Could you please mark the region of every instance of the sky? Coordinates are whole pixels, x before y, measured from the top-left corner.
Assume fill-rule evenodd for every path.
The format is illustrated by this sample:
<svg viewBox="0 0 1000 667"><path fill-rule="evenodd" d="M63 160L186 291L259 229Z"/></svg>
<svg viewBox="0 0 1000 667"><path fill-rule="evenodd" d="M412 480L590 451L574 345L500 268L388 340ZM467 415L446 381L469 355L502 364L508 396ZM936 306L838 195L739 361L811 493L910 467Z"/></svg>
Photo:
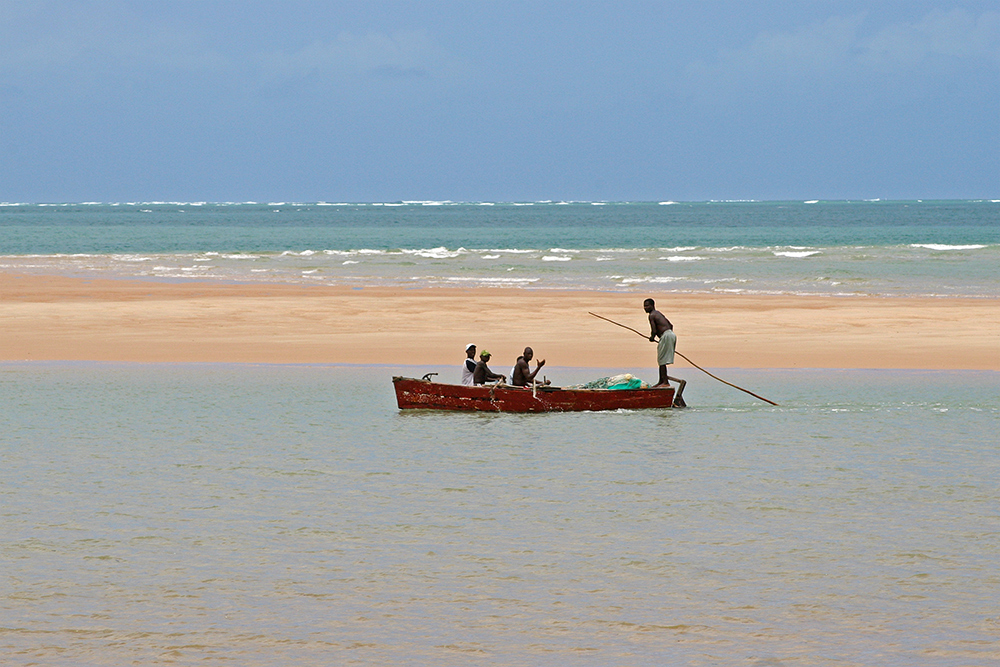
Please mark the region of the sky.
<svg viewBox="0 0 1000 667"><path fill-rule="evenodd" d="M529 2L436 0L432 2L240 1L89 2L0 0L0 202L167 201L643 201L996 198L1000 197L1000 4L992 2L844 1Z"/></svg>

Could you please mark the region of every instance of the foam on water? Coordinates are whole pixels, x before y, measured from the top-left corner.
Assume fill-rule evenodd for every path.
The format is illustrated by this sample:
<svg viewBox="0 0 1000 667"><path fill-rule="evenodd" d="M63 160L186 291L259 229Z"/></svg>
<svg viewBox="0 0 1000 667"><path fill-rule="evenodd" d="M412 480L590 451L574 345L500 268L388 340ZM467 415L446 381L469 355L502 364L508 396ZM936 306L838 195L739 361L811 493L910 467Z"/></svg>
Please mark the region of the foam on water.
<svg viewBox="0 0 1000 667"><path fill-rule="evenodd" d="M433 259L445 259L458 257L469 252L462 248L452 251L442 246L437 248L427 249L408 250L404 249L399 252L405 255L412 255L418 257Z"/></svg>
<svg viewBox="0 0 1000 667"><path fill-rule="evenodd" d="M427 275L427 286L457 275L483 285L512 274L531 279L531 288L621 290L629 286L607 280L609 261L616 274L639 280L663 278L656 266L669 261L677 290L704 291L716 281L739 281L755 292L788 294L843 293L871 295L1000 297L1000 236L993 202L672 203L584 202L489 202L492 207L438 200L363 204L144 202L125 204L53 204L3 207L0 211L0 269L93 277L180 279L195 273L200 280L347 285L413 285L413 275Z"/></svg>
<svg viewBox="0 0 1000 667"><path fill-rule="evenodd" d="M944 251L949 250L976 250L985 248L988 246L979 244L969 245L958 245L936 244L911 244L911 247L931 249L932 250L940 250Z"/></svg>
<svg viewBox="0 0 1000 667"><path fill-rule="evenodd" d="M780 257L799 258L805 258L820 254L822 252L818 250L812 250L810 251L774 251L773 254Z"/></svg>

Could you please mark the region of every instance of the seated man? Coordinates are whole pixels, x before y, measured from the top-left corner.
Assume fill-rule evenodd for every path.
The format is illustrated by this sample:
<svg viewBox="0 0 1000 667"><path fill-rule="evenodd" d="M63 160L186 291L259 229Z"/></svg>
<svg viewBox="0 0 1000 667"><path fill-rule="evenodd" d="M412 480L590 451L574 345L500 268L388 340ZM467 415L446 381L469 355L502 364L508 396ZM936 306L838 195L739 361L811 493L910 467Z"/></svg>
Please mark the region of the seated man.
<svg viewBox="0 0 1000 667"><path fill-rule="evenodd" d="M462 366L461 383L464 385L473 385L473 375L476 365L475 357L476 351L476 345L470 342L466 347L467 359L463 362Z"/></svg>
<svg viewBox="0 0 1000 667"><path fill-rule="evenodd" d="M545 359L538 361L535 371L531 372L529 367L529 363L533 357L533 351L530 347L526 347L522 356L518 358L512 371L511 384L514 386L530 386L538 372L545 364Z"/></svg>
<svg viewBox="0 0 1000 667"><path fill-rule="evenodd" d="M473 376L473 385L482 385L488 382L494 382L498 380L502 380L506 381L505 375L493 373L488 367L488 362L491 355L486 349L480 355L480 361L477 362Z"/></svg>

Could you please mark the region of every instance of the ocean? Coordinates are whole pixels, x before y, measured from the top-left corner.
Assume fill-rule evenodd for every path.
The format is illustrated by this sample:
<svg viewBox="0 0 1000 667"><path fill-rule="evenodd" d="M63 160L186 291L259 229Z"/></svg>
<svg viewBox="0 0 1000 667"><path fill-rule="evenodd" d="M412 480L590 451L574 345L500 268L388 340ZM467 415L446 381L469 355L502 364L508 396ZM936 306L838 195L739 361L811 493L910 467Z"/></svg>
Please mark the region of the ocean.
<svg viewBox="0 0 1000 667"><path fill-rule="evenodd" d="M377 366L3 362L0 366L0 568L0 660L6 665L542 665L959 666L1000 664L1000 392L997 372L712 369L726 379L780 403L772 407L686 368L685 410L523 415L398 412L390 377L450 369ZM503 285L512 288L922 296L995 298L1000 295L998 202L710 202L695 204L536 203L532 205L421 203L382 205L136 203L0 206L0 271L157 280L281 281L304 284ZM648 380L649 369L545 368L550 379L565 385L627 370Z"/></svg>
<svg viewBox="0 0 1000 667"><path fill-rule="evenodd" d="M301 284L492 287L720 293L997 297L1000 290L1000 200L926 202L779 202L619 203L589 202L477 203L424 202L369 204L210 203L10 204L0 206L0 270L167 280L207 279L240 282L277 282Z"/></svg>

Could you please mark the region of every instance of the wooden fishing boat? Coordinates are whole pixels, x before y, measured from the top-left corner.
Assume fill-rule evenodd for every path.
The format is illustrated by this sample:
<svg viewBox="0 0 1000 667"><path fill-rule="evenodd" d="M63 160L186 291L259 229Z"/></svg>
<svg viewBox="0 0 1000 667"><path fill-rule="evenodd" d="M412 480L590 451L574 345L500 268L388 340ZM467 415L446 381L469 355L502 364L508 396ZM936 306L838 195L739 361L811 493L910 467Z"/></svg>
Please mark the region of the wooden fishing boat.
<svg viewBox="0 0 1000 667"><path fill-rule="evenodd" d="M669 408L674 406L675 392L673 387L622 390L562 388L540 385L533 387L514 387L506 384L473 386L448 384L431 381L429 375L421 379L394 376L393 381L399 409L423 409L469 411L509 412L592 411L627 409Z"/></svg>

